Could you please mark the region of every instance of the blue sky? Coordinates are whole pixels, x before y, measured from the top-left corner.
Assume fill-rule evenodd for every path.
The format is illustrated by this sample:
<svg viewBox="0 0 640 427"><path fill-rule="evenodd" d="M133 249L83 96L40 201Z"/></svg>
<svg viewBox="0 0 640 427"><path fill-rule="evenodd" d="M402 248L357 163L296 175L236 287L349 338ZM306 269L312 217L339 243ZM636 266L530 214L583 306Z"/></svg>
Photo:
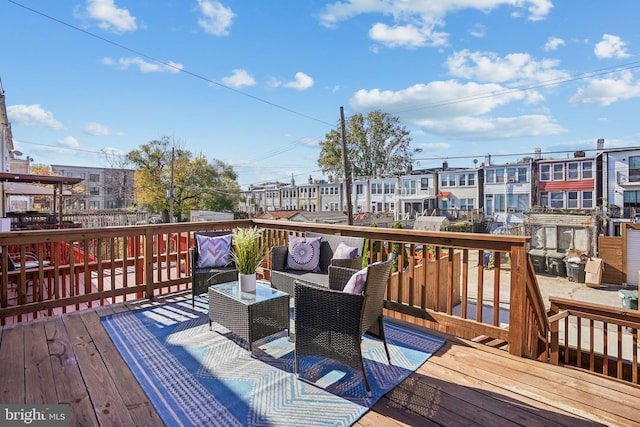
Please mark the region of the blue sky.
<svg viewBox="0 0 640 427"><path fill-rule="evenodd" d="M33 163L108 166L102 150L122 154L166 135L187 150L233 165L242 187L270 180L322 178L317 162L320 141L338 122L341 105L348 116L377 109L396 115L411 133L417 153L414 168L436 167L448 160L450 166L469 167L490 152L497 163L512 161L538 148L557 158L579 149L594 150L597 138L605 138L605 148L640 146L637 112L640 108L640 33L637 29L640 5L637 0L598 1L504 0L359 0L336 2L305 1L193 0L154 1L114 0L1 0L0 5L2 48L0 52L0 72L16 149L35 159Z"/></svg>

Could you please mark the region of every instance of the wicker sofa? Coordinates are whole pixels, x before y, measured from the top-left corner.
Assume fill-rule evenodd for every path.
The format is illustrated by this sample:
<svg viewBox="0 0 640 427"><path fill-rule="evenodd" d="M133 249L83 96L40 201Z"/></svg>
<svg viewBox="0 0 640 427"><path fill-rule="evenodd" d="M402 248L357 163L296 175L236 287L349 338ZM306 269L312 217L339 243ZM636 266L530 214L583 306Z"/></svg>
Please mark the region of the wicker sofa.
<svg viewBox="0 0 640 427"><path fill-rule="evenodd" d="M271 250L271 286L292 296L294 292L294 282L298 280L316 284L327 288L341 290L344 285L353 272L362 268L362 257L365 239L357 237L329 235L311 232L307 232L304 237L322 237L322 242L320 248L319 272L315 272L287 269L288 246L274 246ZM347 245L358 249L356 258L349 260L332 260L335 250L341 242ZM328 273L332 270L332 274Z"/></svg>

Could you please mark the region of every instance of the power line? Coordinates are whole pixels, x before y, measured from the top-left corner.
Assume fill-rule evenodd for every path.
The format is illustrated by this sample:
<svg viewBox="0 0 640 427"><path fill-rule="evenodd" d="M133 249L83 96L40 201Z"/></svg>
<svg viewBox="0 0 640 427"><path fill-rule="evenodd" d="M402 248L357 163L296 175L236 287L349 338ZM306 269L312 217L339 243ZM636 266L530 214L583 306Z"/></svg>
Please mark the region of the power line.
<svg viewBox="0 0 640 427"><path fill-rule="evenodd" d="M11 3L22 8L82 33L114 46L145 58L149 60L207 82L268 105L291 113L332 127L333 125L325 121L293 109L289 108L268 100L242 91L208 78L196 73L174 65L165 61L156 58L152 56L91 32L64 21L12 0L7 0Z"/></svg>

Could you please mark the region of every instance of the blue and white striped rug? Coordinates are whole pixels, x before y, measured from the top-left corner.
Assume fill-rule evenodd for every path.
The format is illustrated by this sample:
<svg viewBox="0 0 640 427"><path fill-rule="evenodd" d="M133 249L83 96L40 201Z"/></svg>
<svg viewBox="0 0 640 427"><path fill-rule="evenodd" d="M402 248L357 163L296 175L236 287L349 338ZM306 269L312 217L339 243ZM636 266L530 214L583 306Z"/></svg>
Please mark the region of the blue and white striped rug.
<svg viewBox="0 0 640 427"><path fill-rule="evenodd" d="M170 426L348 426L356 422L377 400L411 374L444 344L444 340L413 331L391 323L384 324L393 365L388 365L381 341L366 338L363 343L366 371L372 390L371 398L367 396L360 372L333 361L308 358L302 358L301 367L305 381L301 381L294 373L294 345L285 332L254 343L255 357L231 339L227 330L214 323L214 331L209 329L206 298L198 298L194 309L190 301L163 304L149 308L102 317L104 327L165 423Z"/></svg>

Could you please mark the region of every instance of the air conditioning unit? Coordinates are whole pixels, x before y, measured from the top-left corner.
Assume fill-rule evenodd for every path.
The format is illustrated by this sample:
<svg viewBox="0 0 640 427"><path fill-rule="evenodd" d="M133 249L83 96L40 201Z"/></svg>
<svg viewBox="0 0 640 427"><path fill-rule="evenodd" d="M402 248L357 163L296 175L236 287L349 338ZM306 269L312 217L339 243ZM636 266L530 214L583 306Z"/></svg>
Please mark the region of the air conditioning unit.
<svg viewBox="0 0 640 427"><path fill-rule="evenodd" d="M516 211L516 209L514 208L509 208L506 210L510 213L515 213Z"/></svg>
<svg viewBox="0 0 640 427"><path fill-rule="evenodd" d="M617 178L618 184L624 184L628 183L628 176L621 172L617 172Z"/></svg>
<svg viewBox="0 0 640 427"><path fill-rule="evenodd" d="M515 178L509 178L508 181L508 183L514 183L516 182Z"/></svg>

